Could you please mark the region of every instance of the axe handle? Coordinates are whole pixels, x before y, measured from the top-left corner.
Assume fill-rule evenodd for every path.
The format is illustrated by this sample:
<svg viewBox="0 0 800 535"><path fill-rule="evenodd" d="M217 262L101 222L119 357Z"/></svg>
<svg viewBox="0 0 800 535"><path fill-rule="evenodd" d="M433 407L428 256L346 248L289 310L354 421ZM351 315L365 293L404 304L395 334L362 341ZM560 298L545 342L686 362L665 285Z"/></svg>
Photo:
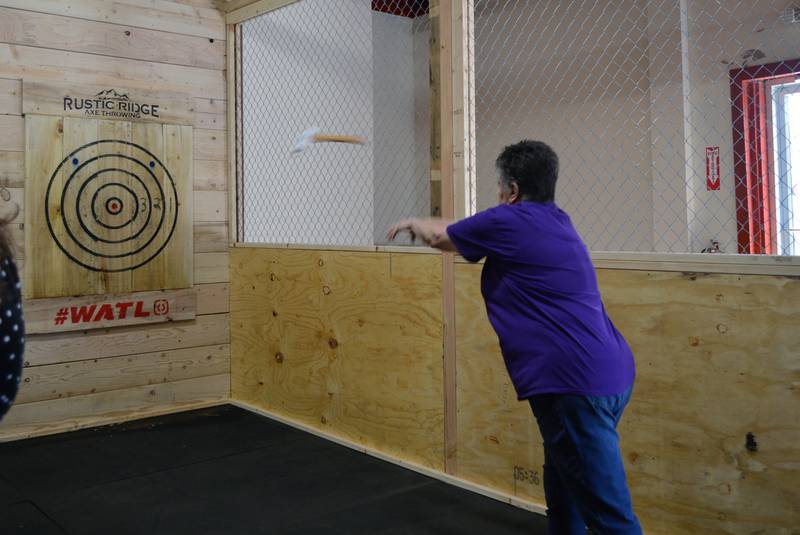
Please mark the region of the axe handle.
<svg viewBox="0 0 800 535"><path fill-rule="evenodd" d="M316 134L314 137L314 142L334 142L341 143L358 144L360 145L365 143L366 141L364 138L356 136L346 135L317 134Z"/></svg>

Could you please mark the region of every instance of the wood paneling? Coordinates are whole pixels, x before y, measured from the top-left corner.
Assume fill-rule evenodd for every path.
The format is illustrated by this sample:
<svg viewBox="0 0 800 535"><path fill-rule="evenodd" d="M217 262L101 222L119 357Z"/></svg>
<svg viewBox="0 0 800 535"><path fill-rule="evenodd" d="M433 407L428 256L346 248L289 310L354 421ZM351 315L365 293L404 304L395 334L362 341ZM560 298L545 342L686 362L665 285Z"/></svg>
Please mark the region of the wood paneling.
<svg viewBox="0 0 800 535"><path fill-rule="evenodd" d="M27 340L25 355L25 366L36 366L118 356L122 356L177 349L227 344L229 340L228 314L200 315L193 321L142 327L127 327L97 331L88 331L40 335Z"/></svg>
<svg viewBox="0 0 800 535"><path fill-rule="evenodd" d="M227 191L227 179L226 162L218 160L202 160L196 159L194 163L194 184L195 191Z"/></svg>
<svg viewBox="0 0 800 535"><path fill-rule="evenodd" d="M197 113L214 114L226 114L227 102L224 98L195 98L195 110Z"/></svg>
<svg viewBox="0 0 800 535"><path fill-rule="evenodd" d="M190 248L181 253L183 260L197 258L197 319L185 322L28 336L25 373L28 380L10 415L0 427L0 441L141 417L222 402L229 394L228 346L229 340L227 226L225 147L215 138L224 139L227 108L224 68L226 31L222 16L209 0L36 0L0 0L0 107L0 186L7 187L11 202L0 201L0 216L35 191L23 192L25 152L21 81L94 86L128 92L166 92L190 96L186 117L179 121L202 129L199 159L192 167L191 160L171 163L189 169L190 188L211 194L198 196L201 221L193 227L196 256ZM178 129L162 137L167 150L186 139ZM30 160L29 172L53 164L46 158ZM10 229L21 250L23 234L19 224ZM46 255L28 255L40 264L53 260ZM179 239L189 248L192 235L185 232ZM113 126L107 133L127 134ZM57 139L53 139L52 150L61 150ZM49 283L62 284L57 275ZM37 213L23 214L19 217L37 217ZM194 193L186 204L194 206ZM26 265L20 253L18 265ZM120 291L111 284L107 291Z"/></svg>
<svg viewBox="0 0 800 535"><path fill-rule="evenodd" d="M194 229L194 249L196 253L219 252L227 252L229 244L228 229L228 224L225 222L195 222Z"/></svg>
<svg viewBox="0 0 800 535"><path fill-rule="evenodd" d="M188 208L193 196L193 163L192 159L193 127L186 126L164 125L165 145L165 164L173 176L177 190L178 197L183 205L183 210L178 212L177 224L167 246L161 254L165 261L164 279L166 288L177 288L194 285L193 227L195 217L192 209ZM169 214L170 210L165 208L165 213Z"/></svg>
<svg viewBox="0 0 800 535"><path fill-rule="evenodd" d="M20 188L10 188L6 187L5 191L0 191L0 217L14 223L12 230L12 236L16 237L16 232L21 232L17 224L23 222L25 213L24 206L24 189ZM12 217L16 213L16 217Z"/></svg>
<svg viewBox="0 0 800 535"><path fill-rule="evenodd" d="M227 193L220 191L194 191L194 209L195 221L200 222L223 222L227 221Z"/></svg>
<svg viewBox="0 0 800 535"><path fill-rule="evenodd" d="M195 284L203 284L223 282L228 282L229 278L228 253L223 251L222 253L199 253L195 254L194 269L194 280Z"/></svg>
<svg viewBox="0 0 800 535"><path fill-rule="evenodd" d="M226 130L226 114L222 113L196 113L194 117L194 126L199 129L218 130Z"/></svg>
<svg viewBox="0 0 800 535"><path fill-rule="evenodd" d="M107 22L118 25L127 25L165 32L225 40L224 22L221 14L210 6L206 8L198 7L167 0L34 0L0 0L0 6L77 18L93 21Z"/></svg>
<svg viewBox="0 0 800 535"><path fill-rule="evenodd" d="M215 6L221 11L226 13L238 9L242 8L255 3L260 0L213 0Z"/></svg>
<svg viewBox="0 0 800 535"><path fill-rule="evenodd" d="M229 373L154 385L149 385L93 394L14 405L0 424L0 441L19 439L136 419L223 403L229 396Z"/></svg>
<svg viewBox="0 0 800 535"><path fill-rule="evenodd" d="M0 151L0 185L7 188L22 188L24 185L24 152L16 152Z"/></svg>
<svg viewBox="0 0 800 535"><path fill-rule="evenodd" d="M229 310L229 285L226 283L217 283L213 284L206 284L196 285L195 289L198 293L198 315L227 313Z"/></svg>
<svg viewBox="0 0 800 535"><path fill-rule="evenodd" d="M632 401L621 423L621 440L636 509L648 533L738 534L759 532L790 533L800 522L796 459L800 458L800 391L797 387L800 376L800 330L797 319L800 300L800 280L786 277L719 275L698 276L675 273L611 270L599 270L600 283L609 313L637 356L637 380ZM458 476L539 502L543 501L541 440L527 404L517 402L484 311L479 292L479 266L457 265L457 303L459 415ZM757 446L747 447L749 434Z"/></svg>
<svg viewBox="0 0 800 535"><path fill-rule="evenodd" d="M197 129L194 133L194 139L195 153L198 160L209 160L226 161L226 147L225 132L217 130L205 130Z"/></svg>
<svg viewBox="0 0 800 535"><path fill-rule="evenodd" d="M232 0L232 2L227 2L227 0L217 0L217 5L221 6L227 13L226 19L229 24L233 24L241 22L292 4L299 0Z"/></svg>
<svg viewBox="0 0 800 535"><path fill-rule="evenodd" d="M21 115L21 81L12 79L0 79L0 114Z"/></svg>
<svg viewBox="0 0 800 535"><path fill-rule="evenodd" d="M3 134L0 138L0 151L24 151L24 123L22 117L11 115L0 115L0 130Z"/></svg>
<svg viewBox="0 0 800 535"><path fill-rule="evenodd" d="M23 86L23 114L66 116L82 118L94 118L108 120L121 120L129 122L150 122L162 124L194 125L194 101L188 95L150 90L132 90L89 85L43 83L24 81ZM91 100L106 93L109 90L118 91L133 103L158 106L157 113L152 114L142 113L136 117L117 118L112 114L101 114L97 116L88 116L84 106L77 107L76 102L86 99ZM66 105L69 98L70 106Z"/></svg>
<svg viewBox="0 0 800 535"><path fill-rule="evenodd" d="M213 346L166 351L100 359L94 359L25 368L16 403L21 404L119 390L141 386L169 383L192 378L226 374L230 366L228 345Z"/></svg>
<svg viewBox="0 0 800 535"><path fill-rule="evenodd" d="M25 302L25 331L27 335L46 333L84 330L114 327L190 320L195 318L197 306L197 292L193 289L184 289L171 291L145 292L110 296L102 295L48 299L38 299ZM167 302L167 309L159 309L156 304L160 302Z"/></svg>
<svg viewBox="0 0 800 535"><path fill-rule="evenodd" d="M63 158L63 121L57 117L40 117L30 121L26 133L30 138L31 144L40 143L42 148L35 156L26 152L26 169L28 176L48 176L56 169ZM25 289L31 273L48 273L49 266L63 262L63 253L55 247L46 247L25 262ZM29 252L31 243L46 243L52 239L46 225L34 210L25 210L25 251ZM55 294L60 292L64 285L64 274L57 272L48 277L35 281L43 295ZM42 199L46 196L47 180L38 180L26 185L27 195Z"/></svg>
<svg viewBox="0 0 800 535"><path fill-rule="evenodd" d="M39 298L128 292L191 287L193 274L192 225L192 126L159 125L28 115L26 119L26 144L27 178L25 251L35 261L26 263L25 298ZM73 162L62 164L62 160L80 150L76 156L83 164L75 169L85 185L92 174L115 168L137 175L152 157L139 147L145 147L163 163L160 167L151 162L149 172L159 180L162 191L167 192L160 200L153 186L144 186L154 199L144 210L162 210L164 223L157 225L155 217L146 228L139 243L119 240L128 236L124 231L118 234L99 227L95 232L104 239L119 242L96 242L91 247L89 228L80 231L78 211L88 210L89 194L80 197L78 187L66 188L73 173ZM128 152L119 158L107 157L92 163L99 155L116 154L122 151ZM39 215L47 198L48 220ZM99 139L108 141L102 144L87 145ZM52 172L60 169L59 176L51 180ZM168 182L165 169L169 171L172 180ZM133 214L133 200L128 209ZM137 250L142 251L134 255L127 254ZM131 266L142 266L132 272ZM121 179L123 183L130 182L126 177Z"/></svg>
<svg viewBox="0 0 800 535"><path fill-rule="evenodd" d="M63 83L96 85L147 90L156 87L162 91L190 94L197 97L225 99L224 75L222 71L148 62L126 59L16 45L0 44L0 77L25 79L31 81L51 81Z"/></svg>
<svg viewBox="0 0 800 535"><path fill-rule="evenodd" d="M5 187L23 187L24 133L24 119L16 115L10 115L4 118L0 116L0 125L5 137L0 143L5 148L0 148L0 180L5 179L14 180ZM211 151L194 155L194 189L200 191L227 191L226 165L225 158L216 160L202 159L210 157L219 158L220 147L213 144L217 139L210 142L204 142L200 149L205 150L210 147ZM14 97L17 101L17 107L22 108L22 97ZM207 130L205 135L210 136L212 131ZM198 123L195 114L194 123ZM224 138L224 133L220 133L220 137Z"/></svg>
<svg viewBox="0 0 800 535"><path fill-rule="evenodd" d="M211 39L121 25L0 7L0 33L4 43L38 47L170 64L220 70L224 69L225 40Z"/></svg>
<svg viewBox="0 0 800 535"><path fill-rule="evenodd" d="M431 255L288 250L243 248L231 250L232 398L266 409L367 446L377 448L399 458L439 469L443 468L443 438L441 256Z"/></svg>

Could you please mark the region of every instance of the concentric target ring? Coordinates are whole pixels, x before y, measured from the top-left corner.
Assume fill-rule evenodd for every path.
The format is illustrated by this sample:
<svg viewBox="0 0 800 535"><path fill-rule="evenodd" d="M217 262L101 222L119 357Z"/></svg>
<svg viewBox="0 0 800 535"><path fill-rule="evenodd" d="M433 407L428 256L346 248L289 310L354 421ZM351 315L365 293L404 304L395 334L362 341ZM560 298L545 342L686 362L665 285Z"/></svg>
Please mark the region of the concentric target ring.
<svg viewBox="0 0 800 535"><path fill-rule="evenodd" d="M122 228L133 221L139 215L139 200L134 191L129 187L120 183L109 183L102 186L95 191L91 202L92 216L98 224L109 229L115 229ZM130 195L133 200L134 207L132 216L127 220L120 224L116 225L110 225L103 221L101 217L97 212L97 206L100 190L110 187L117 187L123 190ZM124 204L121 198L115 197L108 197L104 204L104 209L109 213L116 215L120 213L124 208ZM113 205L114 201L119 203L118 209Z"/></svg>
<svg viewBox="0 0 800 535"><path fill-rule="evenodd" d="M94 241L106 243L121 243L133 240L139 237L144 231L150 221L152 210L147 210L147 219L141 229L132 235L127 235L121 239L114 240L101 238L89 229L83 217L81 217L80 211L78 206L76 206L76 212L78 215L78 221L85 234ZM147 194L147 201L146 206L152 206L152 198L143 181L136 175L128 171L121 169L112 168L103 170L95 173L82 183L77 194L76 203L79 203L85 189L94 180L104 173L113 172L130 176L144 187ZM76 241L82 249L102 257L113 258L127 255L110 255L96 252L87 248L80 244L76 238ZM114 183L108 183L97 189L91 203L93 204L96 195L107 186L117 185ZM75 239L72 233L71 225L65 220L65 224L68 234ZM69 179L62 193L62 206L65 201L65 197L69 183ZM163 216L157 225L156 232L160 229L163 223ZM135 254L141 251L146 245L128 254ZM163 190L159 187L159 191L163 194Z"/></svg>
<svg viewBox="0 0 800 535"><path fill-rule="evenodd" d="M169 171L158 158L146 148L131 142L116 140L99 140L80 147L65 157L52 174L46 190L44 209L49 232L61 251L74 262L92 271L119 272L136 269L150 262L164 250L174 234L178 219L179 202L177 188Z"/></svg>

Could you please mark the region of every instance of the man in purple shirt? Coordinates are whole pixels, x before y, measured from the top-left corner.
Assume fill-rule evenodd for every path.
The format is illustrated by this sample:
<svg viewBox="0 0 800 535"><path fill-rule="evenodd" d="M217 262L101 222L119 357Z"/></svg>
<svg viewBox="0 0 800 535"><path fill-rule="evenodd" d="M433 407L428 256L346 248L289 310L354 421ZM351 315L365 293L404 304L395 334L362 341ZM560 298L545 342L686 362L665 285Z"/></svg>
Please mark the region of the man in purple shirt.
<svg viewBox="0 0 800 535"><path fill-rule="evenodd" d="M559 158L547 144L536 141L525 141L506 147L497 159L499 205L456 223L433 219L402 221L389 230L389 239L406 230L432 247L457 252L471 263L486 259L482 274L481 289L490 322L497 333L505 363L519 399L529 401L543 437L545 455L544 484L548 510L548 533L562 535L584 535L586 526L595 534L642 534L641 529L632 508L616 428L631 394L635 371L632 352L606 314L598 288L596 276L588 251L568 217L554 202Z"/></svg>

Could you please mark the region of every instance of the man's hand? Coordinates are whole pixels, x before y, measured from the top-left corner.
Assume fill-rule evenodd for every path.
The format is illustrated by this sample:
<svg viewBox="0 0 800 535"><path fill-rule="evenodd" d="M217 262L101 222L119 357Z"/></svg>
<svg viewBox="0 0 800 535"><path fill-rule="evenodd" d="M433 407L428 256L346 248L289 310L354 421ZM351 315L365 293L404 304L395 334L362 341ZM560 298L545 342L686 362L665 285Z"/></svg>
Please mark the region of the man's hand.
<svg viewBox="0 0 800 535"><path fill-rule="evenodd" d="M410 234L412 241L415 241L419 232L419 220L415 219L406 219L398 222L387 230L387 237L389 241L394 241L400 233L407 232Z"/></svg>
<svg viewBox="0 0 800 535"><path fill-rule="evenodd" d="M387 237L390 241L394 241L398 235L403 232L409 232L413 241L419 239L428 246L447 251L456 251L447 234L447 228L452 222L439 219L421 219L413 218L400 221L391 227L387 233Z"/></svg>

